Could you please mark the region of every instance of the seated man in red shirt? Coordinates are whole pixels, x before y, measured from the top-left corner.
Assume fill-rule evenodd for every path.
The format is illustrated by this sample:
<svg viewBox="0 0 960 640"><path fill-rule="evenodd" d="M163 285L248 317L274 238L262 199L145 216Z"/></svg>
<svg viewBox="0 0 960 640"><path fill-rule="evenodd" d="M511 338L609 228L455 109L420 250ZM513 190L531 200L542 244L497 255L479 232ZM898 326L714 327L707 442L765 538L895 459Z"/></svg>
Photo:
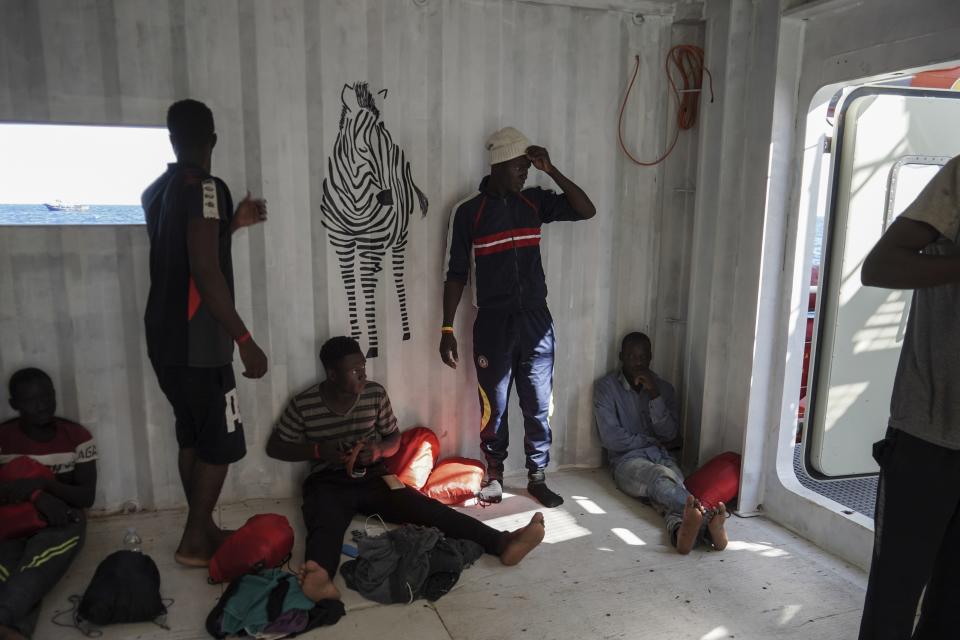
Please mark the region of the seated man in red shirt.
<svg viewBox="0 0 960 640"><path fill-rule="evenodd" d="M54 479L24 478L0 484L0 505L31 501L48 525L30 536L0 540L0 640L17 640L30 637L35 627L42 599L64 574L82 545L85 537L84 509L93 505L96 489L96 446L92 436L83 426L55 417L56 401L52 379L44 372L32 367L15 372L9 382L10 405L20 416L0 424L0 466L22 456L26 456L46 466L54 475Z"/></svg>

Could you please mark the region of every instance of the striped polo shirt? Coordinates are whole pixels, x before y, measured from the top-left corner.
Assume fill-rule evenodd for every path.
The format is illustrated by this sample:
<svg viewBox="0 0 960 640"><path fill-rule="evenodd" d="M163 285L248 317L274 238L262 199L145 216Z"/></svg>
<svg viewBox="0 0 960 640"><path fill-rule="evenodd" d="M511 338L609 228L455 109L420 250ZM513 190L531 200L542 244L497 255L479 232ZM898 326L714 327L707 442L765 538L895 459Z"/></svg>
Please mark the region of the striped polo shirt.
<svg viewBox="0 0 960 640"><path fill-rule="evenodd" d="M388 396L384 387L378 383L368 381L353 407L345 414L336 413L325 404L318 383L299 393L290 400L275 427L281 440L293 443L321 443L335 441L340 451L349 451L358 440L369 438L381 439L398 431L397 422ZM313 461L311 471L345 468L342 463L328 463L324 461Z"/></svg>

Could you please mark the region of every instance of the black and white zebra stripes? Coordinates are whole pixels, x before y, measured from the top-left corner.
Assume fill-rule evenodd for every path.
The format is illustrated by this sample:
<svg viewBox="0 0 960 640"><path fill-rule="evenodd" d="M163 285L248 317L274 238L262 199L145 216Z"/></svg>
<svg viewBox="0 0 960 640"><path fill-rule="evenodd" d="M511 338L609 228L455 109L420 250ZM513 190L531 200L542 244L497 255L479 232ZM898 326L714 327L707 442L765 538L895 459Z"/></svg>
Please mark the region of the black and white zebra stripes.
<svg viewBox="0 0 960 640"><path fill-rule="evenodd" d="M351 335L359 339L361 335L357 295L357 269L364 300L364 317L369 343L367 357L378 356L379 339L376 321L375 292L388 250L400 309L403 341L411 337L404 278L405 256L409 222L416 201L425 217L429 202L413 182L410 165L402 149L396 145L381 119L374 97L364 81L352 85L345 85L341 93L342 109L338 133L328 163L321 204L322 220L330 243L336 251L347 298ZM378 93L385 98L386 90ZM347 99L348 89L353 95Z"/></svg>

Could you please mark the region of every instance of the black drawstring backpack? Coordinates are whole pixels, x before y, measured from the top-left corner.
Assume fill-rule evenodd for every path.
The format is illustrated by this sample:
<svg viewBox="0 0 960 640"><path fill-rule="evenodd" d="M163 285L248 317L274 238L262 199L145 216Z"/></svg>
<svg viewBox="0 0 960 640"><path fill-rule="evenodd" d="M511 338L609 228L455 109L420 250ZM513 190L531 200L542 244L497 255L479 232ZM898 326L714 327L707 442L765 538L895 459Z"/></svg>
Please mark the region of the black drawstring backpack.
<svg viewBox="0 0 960 640"><path fill-rule="evenodd" d="M164 627L163 622L156 620L167 614L167 607L160 595L160 574L154 561L145 553L123 550L118 550L101 561L82 597L72 596L71 600L75 605L74 625L88 635L92 635L91 625L103 626L108 624L152 621Z"/></svg>

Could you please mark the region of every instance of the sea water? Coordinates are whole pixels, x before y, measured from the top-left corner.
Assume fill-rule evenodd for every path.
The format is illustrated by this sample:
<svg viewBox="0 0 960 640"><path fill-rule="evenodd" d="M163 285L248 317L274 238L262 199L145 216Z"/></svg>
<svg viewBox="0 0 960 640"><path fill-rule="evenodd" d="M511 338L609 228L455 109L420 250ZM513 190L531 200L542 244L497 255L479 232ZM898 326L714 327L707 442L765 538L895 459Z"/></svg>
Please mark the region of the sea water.
<svg viewBox="0 0 960 640"><path fill-rule="evenodd" d="M89 209L85 211L50 211L42 204L0 204L0 225L108 225L145 224L143 209L138 205L110 205L88 204Z"/></svg>

